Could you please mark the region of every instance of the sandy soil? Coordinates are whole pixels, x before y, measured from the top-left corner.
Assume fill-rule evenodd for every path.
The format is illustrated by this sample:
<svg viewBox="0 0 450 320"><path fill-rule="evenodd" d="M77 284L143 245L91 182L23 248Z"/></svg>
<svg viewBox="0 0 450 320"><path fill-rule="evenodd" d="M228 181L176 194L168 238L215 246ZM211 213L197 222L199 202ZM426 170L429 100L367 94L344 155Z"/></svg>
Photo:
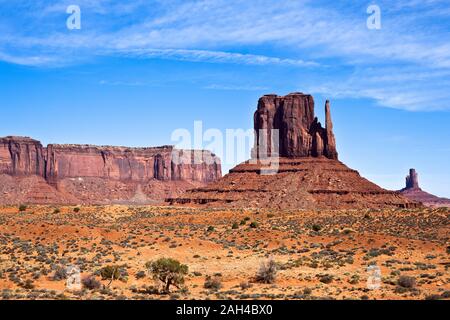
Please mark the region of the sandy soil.
<svg viewBox="0 0 450 320"><path fill-rule="evenodd" d="M5 299L446 299L450 298L450 211L446 209L385 210L295 211L236 209L206 209L117 205L80 207L78 213L73 207L31 206L20 212L18 207L0 207L0 298ZM144 264L162 257L175 258L190 268L182 289L172 287L171 294L162 294L154 291L160 286L146 269ZM65 279L54 279L55 270L75 264L80 269L82 278L92 274L103 285L97 289L68 290ZM266 262L271 257L277 266L276 280L270 284L259 283L255 278L262 262ZM99 271L107 265L120 267L121 280L102 280ZM380 286L376 289L368 289L368 279L372 274L366 269L373 264L381 271ZM219 285L215 288L205 288L206 276L212 276Z"/></svg>

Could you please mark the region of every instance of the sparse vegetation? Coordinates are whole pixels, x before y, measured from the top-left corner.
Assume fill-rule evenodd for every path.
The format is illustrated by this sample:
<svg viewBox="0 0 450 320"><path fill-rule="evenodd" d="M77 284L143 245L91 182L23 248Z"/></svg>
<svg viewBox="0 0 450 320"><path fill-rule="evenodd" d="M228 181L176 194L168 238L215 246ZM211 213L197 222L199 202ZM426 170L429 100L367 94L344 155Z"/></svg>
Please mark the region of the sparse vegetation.
<svg viewBox="0 0 450 320"><path fill-rule="evenodd" d="M100 269L99 273L103 280L111 280L111 281L120 279L121 275L120 271L120 267L116 265L109 265Z"/></svg>
<svg viewBox="0 0 450 320"><path fill-rule="evenodd" d="M398 280L398 284L400 287L410 289L415 288L416 284L416 280L414 277L402 275L403 276L400 276Z"/></svg>
<svg viewBox="0 0 450 320"><path fill-rule="evenodd" d="M448 282L447 246L446 215L434 209L407 209L388 211L370 211L371 219L364 219L365 211L352 211L314 212L293 210L288 212L259 210L259 216L253 209L238 209L234 210L160 207L108 206L82 206L76 214L73 206L58 206L63 214L52 214L56 206L34 206L27 209L25 214L16 214L18 206L0 208L0 250L3 254L0 261L0 299L255 299L392 299L450 299L450 294L442 284ZM150 264L168 253L180 261L192 261L194 270L188 274L186 268L170 263L174 268L166 266L167 276L173 271L175 280L167 281L162 267L150 273ZM76 265L83 275L91 275L82 279L83 290L65 290L66 266ZM367 291L365 268L375 264L383 269L381 290ZM49 280L53 280L52 290L46 289ZM321 226L320 232L314 232L313 225ZM251 222L258 222L258 228L250 228ZM247 274L253 268L255 274L250 279ZM149 269L144 269L143 262L156 257L145 266ZM206 232L209 226L214 227L214 232ZM267 257L272 257L273 263L268 263ZM262 260L265 267L258 268ZM254 257L266 257L258 261ZM404 281L405 276L414 279ZM242 220L247 227L240 226ZM272 213L276 218L269 220Z"/></svg>
<svg viewBox="0 0 450 320"><path fill-rule="evenodd" d="M19 211L22 212L26 211L28 207L26 206L28 205L20 205L19 207Z"/></svg>
<svg viewBox="0 0 450 320"><path fill-rule="evenodd" d="M216 291L220 290L222 287L222 282L220 277L218 276L207 276L205 280L204 287L204 288Z"/></svg>
<svg viewBox="0 0 450 320"><path fill-rule="evenodd" d="M65 268L61 266L57 266L52 277L52 280L55 281L59 281L67 279L67 273L66 268Z"/></svg>
<svg viewBox="0 0 450 320"><path fill-rule="evenodd" d="M270 284L271 284L275 282L277 271L276 264L273 258L271 257L266 261L261 263L260 267L256 275L255 281L263 283Z"/></svg>
<svg viewBox="0 0 450 320"><path fill-rule="evenodd" d="M146 266L149 271L153 276L154 280L158 280L164 285L163 292L168 294L170 291L170 286L174 286L180 289L182 284L184 284L184 278L188 271L188 266L180 263L179 261L169 258L161 258L156 261L147 263Z"/></svg>
<svg viewBox="0 0 450 320"><path fill-rule="evenodd" d="M100 280L99 282L94 275L90 275L81 279L82 286L87 289L90 290L96 290L100 288L101 286Z"/></svg>

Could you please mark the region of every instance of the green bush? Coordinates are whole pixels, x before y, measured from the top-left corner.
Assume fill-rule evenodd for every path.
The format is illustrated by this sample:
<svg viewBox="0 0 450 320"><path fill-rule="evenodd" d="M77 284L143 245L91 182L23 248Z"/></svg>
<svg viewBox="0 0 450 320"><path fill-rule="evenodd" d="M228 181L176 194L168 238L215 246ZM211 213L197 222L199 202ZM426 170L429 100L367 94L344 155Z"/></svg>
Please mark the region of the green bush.
<svg viewBox="0 0 450 320"><path fill-rule="evenodd" d="M123 278L122 276L121 267L116 265L109 265L104 267L99 270L99 273L103 280L111 280L109 281L119 280Z"/></svg>
<svg viewBox="0 0 450 320"><path fill-rule="evenodd" d="M257 228L258 227L258 223L254 221L254 223L253 221L250 225L250 228Z"/></svg>
<svg viewBox="0 0 450 320"><path fill-rule="evenodd" d="M56 214L60 213L61 212L59 208L55 208L57 209L54 209L53 213Z"/></svg>
<svg viewBox="0 0 450 320"><path fill-rule="evenodd" d="M27 207L26 205L20 205L19 207L19 211L22 212L26 211Z"/></svg>
<svg viewBox="0 0 450 320"><path fill-rule="evenodd" d="M236 221L234 224L233 222L232 229L238 229L239 227L239 225Z"/></svg>
<svg viewBox="0 0 450 320"><path fill-rule="evenodd" d="M316 232L319 232L322 228L320 225L316 224L315 223L312 227L312 230Z"/></svg>
<svg viewBox="0 0 450 320"><path fill-rule="evenodd" d="M76 207L72 210L76 213L78 213L80 210L80 208L78 207Z"/></svg>
<svg viewBox="0 0 450 320"><path fill-rule="evenodd" d="M180 263L179 261L169 258L161 258L156 261L146 263L146 267L153 276L154 279L159 281L163 283L164 287L163 292L166 293L170 293L170 286L174 286L180 289L182 284L184 284L184 276L188 274L188 266Z"/></svg>
<svg viewBox="0 0 450 320"><path fill-rule="evenodd" d="M209 226L207 229L208 232L212 232L216 229L212 226Z"/></svg>

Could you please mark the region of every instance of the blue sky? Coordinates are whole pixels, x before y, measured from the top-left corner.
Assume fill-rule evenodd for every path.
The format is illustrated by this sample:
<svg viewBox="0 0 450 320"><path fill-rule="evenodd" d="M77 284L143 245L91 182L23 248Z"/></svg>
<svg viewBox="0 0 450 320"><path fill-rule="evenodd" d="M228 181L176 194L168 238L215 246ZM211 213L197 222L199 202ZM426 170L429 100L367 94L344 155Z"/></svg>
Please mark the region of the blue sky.
<svg viewBox="0 0 450 320"><path fill-rule="evenodd" d="M285 94L295 91L312 93L316 100L316 113L322 120L324 100L330 98L341 160L384 188L397 189L402 187L409 167L418 169L423 189L450 198L450 139L450 6L447 0L360 1L252 0L208 0L198 1L156 0L114 1L110 0L30 1L0 0L0 109L2 117L0 135L27 135L48 143L82 143L139 146L172 144L171 133L178 128L193 129L194 120L202 120L205 129L252 128L252 118L258 97L267 93ZM367 6L377 4L381 10L381 30L369 30L366 25ZM66 7L75 4L81 8L81 30L68 30ZM225 163L225 171L235 164Z"/></svg>

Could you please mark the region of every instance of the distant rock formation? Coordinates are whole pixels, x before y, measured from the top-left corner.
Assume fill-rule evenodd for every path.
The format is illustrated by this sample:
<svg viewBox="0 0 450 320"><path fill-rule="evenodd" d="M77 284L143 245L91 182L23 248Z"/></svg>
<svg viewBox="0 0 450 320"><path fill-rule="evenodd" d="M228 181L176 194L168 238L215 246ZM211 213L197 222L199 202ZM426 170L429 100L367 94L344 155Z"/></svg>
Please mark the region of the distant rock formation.
<svg viewBox="0 0 450 320"><path fill-rule="evenodd" d="M188 188L197 187L221 178L221 168L220 159L208 151L177 150L170 146L150 148L135 148L85 145L62 145L50 144L45 149L39 141L24 137L11 137L0 138L0 175L8 175L14 177L18 184L22 178L35 176L50 185L58 195L48 196L48 202L52 203L60 199L64 203L70 199L74 202L91 203L109 203L115 201L125 201L132 198L138 193L144 192L149 199L161 201L168 196L180 193ZM4 190L0 197L0 203L14 201L14 189L18 190L18 186L13 186L14 179L4 179L10 186L10 191ZM21 202L31 203L35 202L46 203L45 191L38 201L31 196L30 200L25 198ZM174 156L184 161L173 161ZM38 182L42 187L42 181ZM52 190L45 187L47 191Z"/></svg>
<svg viewBox="0 0 450 320"><path fill-rule="evenodd" d="M418 176L415 169L410 169L410 173L409 174L406 178L406 189L420 189L419 185Z"/></svg>
<svg viewBox="0 0 450 320"><path fill-rule="evenodd" d="M257 110L254 116L254 125L256 132L255 146L252 157L257 158L259 153L271 157L274 150L271 150L272 145L266 142L276 139L273 131L278 129L279 141L279 150L276 150L279 157L319 157L324 156L327 158L337 160L338 156L334 134L329 101L326 101L325 110L326 124L324 129L314 114L314 98L310 95L299 93L293 93L282 97L275 95L266 95L259 99ZM259 145L263 143L263 148Z"/></svg>
<svg viewBox="0 0 450 320"><path fill-rule="evenodd" d="M314 115L314 100L312 96L301 93L294 93L286 96L266 95L259 99L257 110L254 116L255 136L255 143L252 154L252 159L233 168L228 175L217 181L200 188L189 190L181 196L167 199L168 203L199 206L240 208L244 207L286 209L354 209L377 208L414 208L420 204L407 199L397 192L385 190L360 176L358 172L349 168L339 161L331 116L330 103L326 101L325 110L326 125L324 129ZM267 157L277 158L276 165L265 163ZM275 150L277 142L279 138L279 148Z"/></svg>
<svg viewBox="0 0 450 320"><path fill-rule="evenodd" d="M424 191L420 188L419 183L418 175L415 169L410 169L409 174L406 178L406 187L400 191L402 195L413 201L422 203L426 206L433 207L450 207L450 199L445 198L441 198L431 194Z"/></svg>

